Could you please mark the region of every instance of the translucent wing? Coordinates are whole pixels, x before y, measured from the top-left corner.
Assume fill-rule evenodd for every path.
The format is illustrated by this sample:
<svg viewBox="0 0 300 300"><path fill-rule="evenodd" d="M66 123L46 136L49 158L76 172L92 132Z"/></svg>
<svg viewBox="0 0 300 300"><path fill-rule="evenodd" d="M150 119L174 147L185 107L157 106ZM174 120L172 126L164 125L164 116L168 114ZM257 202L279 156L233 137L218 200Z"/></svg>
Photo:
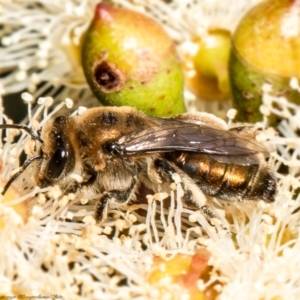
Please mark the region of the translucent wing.
<svg viewBox="0 0 300 300"><path fill-rule="evenodd" d="M116 142L123 155L133 155L145 153L182 151L209 154L219 161L224 162L233 162L246 164L258 161L258 155L268 156L268 151L259 143L253 139L247 139L231 131L221 130L206 126L202 126L180 121L169 120L163 122L158 126L151 127L136 133L124 136Z"/></svg>

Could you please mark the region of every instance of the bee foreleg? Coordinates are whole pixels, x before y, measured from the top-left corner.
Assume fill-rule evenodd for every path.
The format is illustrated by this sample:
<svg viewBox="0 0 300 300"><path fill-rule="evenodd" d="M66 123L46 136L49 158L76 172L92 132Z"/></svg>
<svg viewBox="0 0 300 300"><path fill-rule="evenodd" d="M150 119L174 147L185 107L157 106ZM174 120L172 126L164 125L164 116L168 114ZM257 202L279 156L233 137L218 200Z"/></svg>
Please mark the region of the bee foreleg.
<svg viewBox="0 0 300 300"><path fill-rule="evenodd" d="M117 189L104 192L96 205L95 212L95 218L97 222L97 223L101 223L102 221L106 219L108 206L113 203L121 204L125 204L132 200L134 200L136 191L138 186L137 180L133 178L133 179L130 184L127 188L121 190L117 190Z"/></svg>

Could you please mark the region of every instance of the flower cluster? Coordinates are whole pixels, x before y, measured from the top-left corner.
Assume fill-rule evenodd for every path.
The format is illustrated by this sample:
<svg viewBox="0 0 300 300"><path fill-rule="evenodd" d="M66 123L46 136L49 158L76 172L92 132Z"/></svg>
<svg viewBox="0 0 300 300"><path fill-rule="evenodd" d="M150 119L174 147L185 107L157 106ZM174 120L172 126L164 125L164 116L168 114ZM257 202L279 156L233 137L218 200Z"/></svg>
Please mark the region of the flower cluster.
<svg viewBox="0 0 300 300"><path fill-rule="evenodd" d="M78 198L74 194L63 195L57 186L41 188L35 186L36 167L33 163L14 183L0 202L0 296L16 296L59 295L64 299L168 299L250 299L298 299L300 282L299 196L300 144L298 135L300 128L300 107L289 102L285 98L271 96L271 86L266 84L263 88L263 102L261 109L265 119L258 126L263 128L256 138L274 148L267 163L276 176L278 189L275 202L269 205L262 201L252 203L212 200L220 215L220 221L212 225L199 213L183 207L180 199L182 192L179 177L172 183L170 195L163 193L147 196L145 200L120 209L110 207L107 220L99 227L93 217L95 204ZM15 1L0 0L0 75L2 96L18 92L28 107L28 125L37 132L56 112L69 112L72 107L79 114L96 101L87 87L80 65L78 45L91 19L96 0L70 0L66 1L30 0ZM241 15L258 1L235 1L225 0L183 1L115 0L114 4L136 10L149 15L161 23L177 44L180 57L194 50L194 36L206 36L209 27L220 26L230 31L234 29ZM16 130L6 129L1 147L0 179L2 187L21 165L19 158L23 152L30 157L38 151L36 143L27 135ZM282 118L278 133L266 125L271 114ZM186 100L191 111L197 109L194 94L186 88ZM1 101L0 110L0 123L11 123L5 112ZM300 92L298 81L292 78L291 87ZM233 121L234 110L227 114L229 126ZM226 115L226 108L212 103Z"/></svg>

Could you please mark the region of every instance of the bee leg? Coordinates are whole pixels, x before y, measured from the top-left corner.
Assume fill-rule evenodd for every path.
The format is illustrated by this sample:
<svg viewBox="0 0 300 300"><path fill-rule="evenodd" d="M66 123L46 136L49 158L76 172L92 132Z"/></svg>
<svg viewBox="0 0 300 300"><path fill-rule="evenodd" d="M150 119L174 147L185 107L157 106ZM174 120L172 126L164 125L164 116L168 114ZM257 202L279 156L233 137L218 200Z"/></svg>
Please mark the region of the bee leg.
<svg viewBox="0 0 300 300"><path fill-rule="evenodd" d="M96 203L95 214L95 218L97 223L101 223L102 221L106 219L107 214L107 210L109 198L110 197L106 194L104 194L99 200L97 204Z"/></svg>
<svg viewBox="0 0 300 300"><path fill-rule="evenodd" d="M188 208L194 210L199 210L209 222L212 225L212 219L219 219L213 207L206 203L206 197L201 190L190 177L183 172L178 168L169 162L165 160L161 159L156 159L154 162L154 167L158 175L162 182L174 182L173 176L176 172L180 176L181 180L180 184L184 192L182 199L183 205Z"/></svg>
<svg viewBox="0 0 300 300"><path fill-rule="evenodd" d="M135 194L138 186L137 182L134 178L128 187L124 189L120 190L112 190L104 192L103 194L96 205L95 212L95 218L97 222L97 223L101 223L102 221L106 219L108 206L112 203L122 204L126 204L130 201L135 199Z"/></svg>
<svg viewBox="0 0 300 300"><path fill-rule="evenodd" d="M198 186L194 183L187 182L185 173L182 177L182 181L181 186L184 192L182 199L184 206L190 209L195 210L199 210L209 223L210 225L214 224L213 220L218 220L221 218L217 215L216 211L210 204L206 203L199 203L199 199L206 198L205 196ZM191 193L194 188L195 193ZM193 186L195 184L196 188ZM196 198L198 201L195 201Z"/></svg>

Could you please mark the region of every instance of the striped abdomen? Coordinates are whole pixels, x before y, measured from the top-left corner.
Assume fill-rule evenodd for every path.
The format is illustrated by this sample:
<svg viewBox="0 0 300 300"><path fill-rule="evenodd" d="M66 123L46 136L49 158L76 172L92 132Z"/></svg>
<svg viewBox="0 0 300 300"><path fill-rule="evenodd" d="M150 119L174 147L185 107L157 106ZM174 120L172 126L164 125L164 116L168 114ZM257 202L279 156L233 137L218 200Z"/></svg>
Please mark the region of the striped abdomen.
<svg viewBox="0 0 300 300"><path fill-rule="evenodd" d="M232 163L224 163L218 161L206 154L176 152L166 157L183 170L188 175L192 178L205 194L229 201L238 200L263 200L267 202L273 202L276 191L276 183L273 175L264 164L256 164L244 165Z"/></svg>

